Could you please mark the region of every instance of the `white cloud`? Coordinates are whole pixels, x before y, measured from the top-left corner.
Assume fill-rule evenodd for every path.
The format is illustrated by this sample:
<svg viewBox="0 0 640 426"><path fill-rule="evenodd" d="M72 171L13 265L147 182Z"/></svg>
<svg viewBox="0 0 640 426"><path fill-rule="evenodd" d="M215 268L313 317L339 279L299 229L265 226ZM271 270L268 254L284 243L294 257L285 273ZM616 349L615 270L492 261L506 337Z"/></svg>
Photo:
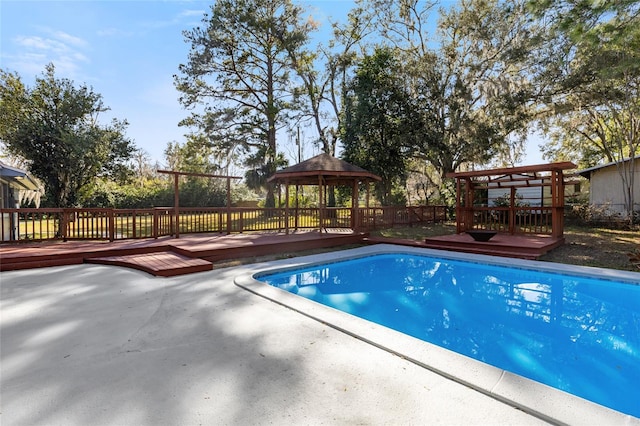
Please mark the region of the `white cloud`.
<svg viewBox="0 0 640 426"><path fill-rule="evenodd" d="M52 31L51 34L53 37L62 43L69 45L75 46L79 48L84 48L89 46L89 43L85 40L71 35L62 31Z"/></svg>
<svg viewBox="0 0 640 426"><path fill-rule="evenodd" d="M31 35L19 35L13 38L13 42L18 48L8 57L11 67L18 71L29 75L40 74L48 63L53 63L56 68L56 75L72 78L76 77L82 64L91 62L88 56L83 52L89 48L89 43L85 40L62 31L58 31L42 27L38 29L41 34Z"/></svg>
<svg viewBox="0 0 640 426"><path fill-rule="evenodd" d="M182 17L189 18L194 16L198 17L202 17L206 11L202 10L184 10L178 14L178 18L184 18Z"/></svg>

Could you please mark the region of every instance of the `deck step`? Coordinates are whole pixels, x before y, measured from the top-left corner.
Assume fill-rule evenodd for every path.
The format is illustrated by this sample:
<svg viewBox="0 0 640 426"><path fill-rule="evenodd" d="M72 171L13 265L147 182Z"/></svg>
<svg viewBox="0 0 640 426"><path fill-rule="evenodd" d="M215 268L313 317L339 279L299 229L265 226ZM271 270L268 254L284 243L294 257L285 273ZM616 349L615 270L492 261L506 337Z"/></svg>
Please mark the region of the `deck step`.
<svg viewBox="0 0 640 426"><path fill-rule="evenodd" d="M169 251L165 252L99 257L94 257L86 259L86 263L97 264L120 266L137 269L151 274L155 276L169 277L212 270L213 266L211 262L198 258L193 258Z"/></svg>

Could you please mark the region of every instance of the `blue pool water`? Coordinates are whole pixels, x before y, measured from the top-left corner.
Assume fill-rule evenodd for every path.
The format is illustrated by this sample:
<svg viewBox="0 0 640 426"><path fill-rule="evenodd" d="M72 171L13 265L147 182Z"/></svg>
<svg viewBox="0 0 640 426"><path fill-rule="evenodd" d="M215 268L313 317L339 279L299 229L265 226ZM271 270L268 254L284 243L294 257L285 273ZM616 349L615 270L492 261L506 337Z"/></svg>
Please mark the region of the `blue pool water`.
<svg viewBox="0 0 640 426"><path fill-rule="evenodd" d="M640 286L619 282L407 254L382 254L282 272L260 274L255 278L269 284L495 366L640 418Z"/></svg>

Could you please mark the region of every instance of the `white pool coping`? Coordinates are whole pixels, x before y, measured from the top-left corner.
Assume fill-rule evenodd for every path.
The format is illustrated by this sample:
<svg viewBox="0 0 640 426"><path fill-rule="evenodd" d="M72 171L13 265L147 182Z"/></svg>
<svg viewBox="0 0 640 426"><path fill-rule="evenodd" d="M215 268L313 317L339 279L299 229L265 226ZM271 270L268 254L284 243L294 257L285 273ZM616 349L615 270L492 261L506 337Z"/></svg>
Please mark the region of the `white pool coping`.
<svg viewBox="0 0 640 426"><path fill-rule="evenodd" d="M427 369L522 410L543 420L557 424L595 424L640 425L640 419L611 409L565 392L495 367L363 319L269 285L254 278L257 273L280 271L329 262L383 253L408 253L484 263L612 280L640 285L640 273L498 257L381 244L365 247L246 266L248 273L235 278L236 285L373 345L395 354Z"/></svg>

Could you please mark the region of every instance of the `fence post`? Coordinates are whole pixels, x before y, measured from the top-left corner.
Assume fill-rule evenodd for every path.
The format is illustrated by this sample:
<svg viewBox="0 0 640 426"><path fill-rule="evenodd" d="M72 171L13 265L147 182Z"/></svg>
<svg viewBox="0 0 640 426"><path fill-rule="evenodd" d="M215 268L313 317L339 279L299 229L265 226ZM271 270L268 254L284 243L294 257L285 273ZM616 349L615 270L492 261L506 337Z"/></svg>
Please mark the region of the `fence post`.
<svg viewBox="0 0 640 426"><path fill-rule="evenodd" d="M115 240L115 213L113 208L108 209L108 225L109 241L112 242Z"/></svg>
<svg viewBox="0 0 640 426"><path fill-rule="evenodd" d="M152 228L152 237L155 239L159 238L158 237L158 212L157 208L153 208Z"/></svg>
<svg viewBox="0 0 640 426"><path fill-rule="evenodd" d="M61 227L60 232L61 230L60 234L64 242L65 241L66 243L68 236L68 214L67 209L62 209L61 217L59 226Z"/></svg>

